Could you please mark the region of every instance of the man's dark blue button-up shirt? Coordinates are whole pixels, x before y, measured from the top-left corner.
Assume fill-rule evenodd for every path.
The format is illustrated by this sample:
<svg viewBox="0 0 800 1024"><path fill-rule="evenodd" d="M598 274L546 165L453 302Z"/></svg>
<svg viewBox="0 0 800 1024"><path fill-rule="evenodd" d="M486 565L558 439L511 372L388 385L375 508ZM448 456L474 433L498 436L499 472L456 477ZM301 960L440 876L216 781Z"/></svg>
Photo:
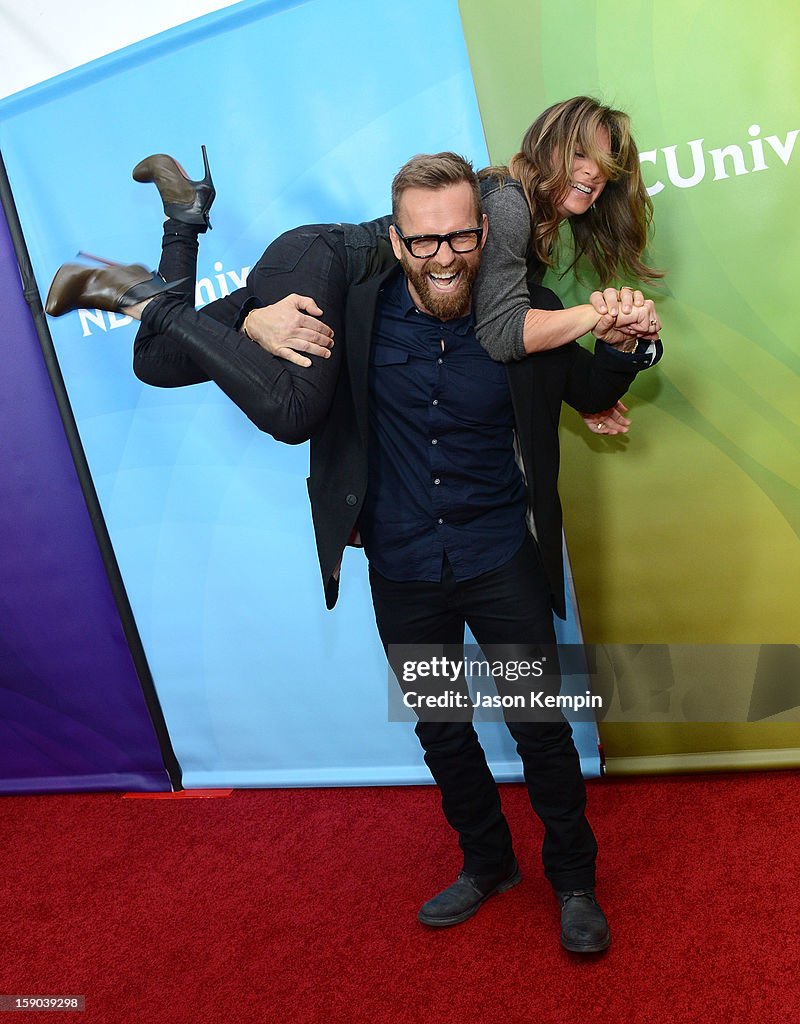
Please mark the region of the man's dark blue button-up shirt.
<svg viewBox="0 0 800 1024"><path fill-rule="evenodd" d="M371 565L382 575L397 581L440 581L445 552L457 580L466 580L501 566L514 555L524 540L527 502L524 483L514 457L512 404L504 365L493 361L476 340L472 315L443 322L418 310L412 302L404 275L397 275L386 285L378 304L370 359L369 382L370 427L367 494L360 519L361 536Z"/></svg>

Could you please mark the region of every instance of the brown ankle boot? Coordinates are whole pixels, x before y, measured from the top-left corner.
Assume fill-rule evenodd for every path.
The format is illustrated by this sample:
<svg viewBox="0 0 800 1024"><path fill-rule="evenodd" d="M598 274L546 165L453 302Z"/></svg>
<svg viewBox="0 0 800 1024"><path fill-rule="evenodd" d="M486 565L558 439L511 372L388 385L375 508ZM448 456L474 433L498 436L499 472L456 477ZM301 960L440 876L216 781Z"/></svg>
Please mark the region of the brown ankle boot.
<svg viewBox="0 0 800 1024"><path fill-rule="evenodd" d="M205 146L201 146L204 168L204 178L197 181L189 179L181 165L172 157L166 154L154 154L139 162L131 173L135 181L155 183L161 197L165 214L178 221L195 226L203 230L210 227L209 212L216 194L209 167Z"/></svg>
<svg viewBox="0 0 800 1024"><path fill-rule="evenodd" d="M178 282L167 284L156 274L139 264L127 265L117 264L94 268L79 264L64 264L57 272L50 286L45 306L47 314L56 317L76 309L99 309L114 313L174 287Z"/></svg>

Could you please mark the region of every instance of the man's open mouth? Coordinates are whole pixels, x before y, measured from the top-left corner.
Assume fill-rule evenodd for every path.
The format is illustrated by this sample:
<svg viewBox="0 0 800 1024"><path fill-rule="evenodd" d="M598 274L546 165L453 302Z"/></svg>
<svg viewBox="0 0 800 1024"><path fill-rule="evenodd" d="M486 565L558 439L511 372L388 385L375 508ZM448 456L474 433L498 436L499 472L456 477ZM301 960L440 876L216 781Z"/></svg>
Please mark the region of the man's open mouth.
<svg viewBox="0 0 800 1024"><path fill-rule="evenodd" d="M461 276L461 270L447 274L436 272L429 272L428 276L434 288L440 291L450 291L457 287Z"/></svg>

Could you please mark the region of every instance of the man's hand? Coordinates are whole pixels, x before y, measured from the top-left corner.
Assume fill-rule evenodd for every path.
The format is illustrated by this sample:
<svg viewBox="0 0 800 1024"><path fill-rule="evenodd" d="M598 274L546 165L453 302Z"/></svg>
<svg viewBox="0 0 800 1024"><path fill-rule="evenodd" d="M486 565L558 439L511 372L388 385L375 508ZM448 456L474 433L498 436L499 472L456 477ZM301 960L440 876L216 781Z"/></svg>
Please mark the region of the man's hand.
<svg viewBox="0 0 800 1024"><path fill-rule="evenodd" d="M626 406L619 400L615 406L602 412L588 414L580 413L590 432L594 434L604 434L612 436L623 433L627 433L631 424L631 420L625 417L624 413L628 411Z"/></svg>
<svg viewBox="0 0 800 1024"><path fill-rule="evenodd" d="M608 288L603 292L595 291L590 297L590 302L600 318L592 333L598 339L621 348L624 352L635 348L635 339L642 338L654 339L658 336L661 326L653 301L645 298L641 291L624 286L620 289Z"/></svg>
<svg viewBox="0 0 800 1024"><path fill-rule="evenodd" d="M248 337L271 354L303 367L311 366L311 360L297 353L305 352L325 358L330 357L330 350L334 345L333 330L316 318L324 314L312 298L296 294L290 294L276 303L252 310L245 318L241 328Z"/></svg>

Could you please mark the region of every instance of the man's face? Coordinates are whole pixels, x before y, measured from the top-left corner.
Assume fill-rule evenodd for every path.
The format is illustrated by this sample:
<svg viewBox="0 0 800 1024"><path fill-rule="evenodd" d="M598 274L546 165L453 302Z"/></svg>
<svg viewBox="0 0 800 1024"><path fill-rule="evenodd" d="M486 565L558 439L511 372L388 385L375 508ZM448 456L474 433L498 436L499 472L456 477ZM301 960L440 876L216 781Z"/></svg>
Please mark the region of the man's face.
<svg viewBox="0 0 800 1024"><path fill-rule="evenodd" d="M435 256L419 259L410 253L392 227L389 232L394 252L407 274L410 295L418 308L440 319L445 320L465 315L470 310L472 285L479 268L481 252L486 236L487 224L485 215L479 220L475 207L473 191L467 181L438 189L408 188L402 193L397 225L404 236L425 235L441 235L482 226L483 230L479 247L470 253L454 253L448 242L443 242Z"/></svg>

